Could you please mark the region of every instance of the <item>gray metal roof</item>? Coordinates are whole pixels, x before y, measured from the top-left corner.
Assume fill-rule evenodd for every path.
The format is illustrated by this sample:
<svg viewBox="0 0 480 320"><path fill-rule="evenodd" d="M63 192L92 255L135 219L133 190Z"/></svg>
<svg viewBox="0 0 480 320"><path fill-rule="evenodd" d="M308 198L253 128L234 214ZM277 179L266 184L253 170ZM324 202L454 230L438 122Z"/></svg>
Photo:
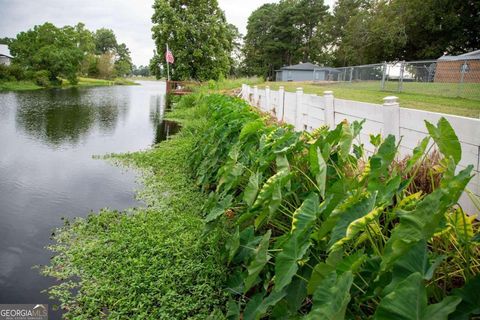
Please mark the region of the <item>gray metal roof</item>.
<svg viewBox="0 0 480 320"><path fill-rule="evenodd" d="M455 56L444 55L437 60L450 61L469 60L476 60L480 59L480 50L476 50L470 52Z"/></svg>
<svg viewBox="0 0 480 320"><path fill-rule="evenodd" d="M0 55L9 57L10 58L14 58L11 55L7 45L1 44L0 45Z"/></svg>
<svg viewBox="0 0 480 320"><path fill-rule="evenodd" d="M321 67L317 65L308 62L306 63L301 63L299 64L282 67L280 70L304 70L309 71L309 70L313 71L315 69L320 69Z"/></svg>
<svg viewBox="0 0 480 320"><path fill-rule="evenodd" d="M281 69L274 71L280 72L278 71L287 70L293 70L312 71L316 70L323 71L328 71L331 73L339 73L340 71L334 68L328 67L321 67L317 65L310 63L300 63L300 64L282 67Z"/></svg>

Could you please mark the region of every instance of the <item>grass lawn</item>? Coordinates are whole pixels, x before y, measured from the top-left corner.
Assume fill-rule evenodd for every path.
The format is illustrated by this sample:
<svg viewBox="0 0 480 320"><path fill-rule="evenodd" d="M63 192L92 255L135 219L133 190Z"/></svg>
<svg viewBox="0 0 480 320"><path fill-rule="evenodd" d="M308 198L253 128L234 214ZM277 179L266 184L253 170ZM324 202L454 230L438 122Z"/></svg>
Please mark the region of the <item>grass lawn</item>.
<svg viewBox="0 0 480 320"><path fill-rule="evenodd" d="M415 93L388 91L380 91L378 82L372 83L338 84L327 83L325 84L318 84L310 82L266 82L258 87L263 87L268 84L272 90L277 90L280 85L284 86L285 90L293 92L299 87L303 88L305 93L309 93L322 95L324 91L331 90L337 98L382 104L384 97L392 95L399 97L400 105L403 107L450 114L475 118L480 118L480 100L448 97L442 96L443 84L434 84L441 86L435 87L426 87L426 93L419 93L425 84L411 83L404 83L404 88L413 91L419 91ZM467 84L471 86L468 89L474 92L477 90L476 96L480 97L480 84Z"/></svg>
<svg viewBox="0 0 480 320"><path fill-rule="evenodd" d="M32 81L6 81L4 82L0 82L0 91L19 91L32 90L41 89L43 88L37 85Z"/></svg>
<svg viewBox="0 0 480 320"><path fill-rule="evenodd" d="M100 86L123 85L137 85L137 83L131 80L123 78L116 78L112 80L107 80L101 79L78 77L78 84L72 86L67 79L63 79L61 87L65 88L70 87L81 87ZM6 81L4 82L0 82L0 91L24 91L29 90L46 89L43 87L39 86L32 81Z"/></svg>

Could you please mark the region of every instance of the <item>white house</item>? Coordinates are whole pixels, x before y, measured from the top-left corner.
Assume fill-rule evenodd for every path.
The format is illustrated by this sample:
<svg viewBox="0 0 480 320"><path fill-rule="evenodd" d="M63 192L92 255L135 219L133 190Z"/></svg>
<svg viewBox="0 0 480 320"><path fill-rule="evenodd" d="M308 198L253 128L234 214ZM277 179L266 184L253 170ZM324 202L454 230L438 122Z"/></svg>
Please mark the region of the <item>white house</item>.
<svg viewBox="0 0 480 320"><path fill-rule="evenodd" d="M0 45L0 64L6 65L10 65L13 58L11 55L7 45L1 44Z"/></svg>

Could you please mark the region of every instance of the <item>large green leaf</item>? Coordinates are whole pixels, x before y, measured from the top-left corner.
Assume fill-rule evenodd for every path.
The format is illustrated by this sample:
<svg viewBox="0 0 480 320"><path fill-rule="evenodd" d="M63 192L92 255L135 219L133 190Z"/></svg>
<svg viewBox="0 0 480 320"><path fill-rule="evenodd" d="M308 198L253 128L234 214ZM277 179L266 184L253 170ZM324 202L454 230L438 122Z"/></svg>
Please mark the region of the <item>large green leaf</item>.
<svg viewBox="0 0 480 320"><path fill-rule="evenodd" d="M407 161L407 165L405 169L405 172L409 172L418 162L423 156L427 148L427 147L431 137L427 136L419 143L419 145L414 148L412 155Z"/></svg>
<svg viewBox="0 0 480 320"><path fill-rule="evenodd" d="M372 155L369 161L370 171L368 177L369 181L368 188L369 191L382 190L384 182L382 178L387 176L389 172L390 165L395 157L397 150L395 143L395 138L393 135L389 135L383 142L380 146L376 154Z"/></svg>
<svg viewBox="0 0 480 320"><path fill-rule="evenodd" d="M341 123L342 127L341 133L339 141L339 154L341 158L346 159L349 155L353 140L353 131L348 122L344 121Z"/></svg>
<svg viewBox="0 0 480 320"><path fill-rule="evenodd" d="M227 196L217 203L215 206L209 213L206 217L205 220L207 223L215 220L224 213L226 209L228 209L231 205L233 200L233 196L231 195L227 195Z"/></svg>
<svg viewBox="0 0 480 320"><path fill-rule="evenodd" d="M249 181L247 185L244 190L243 199L245 203L249 206L252 206L256 198L259 191L261 180L262 182L262 175L260 172L256 172L250 176Z"/></svg>
<svg viewBox="0 0 480 320"><path fill-rule="evenodd" d="M327 166L325 161L319 148L315 144L310 146L309 155L310 170L316 180L317 186L320 192L320 196L321 195L323 199L325 196L326 182L327 170Z"/></svg>
<svg viewBox="0 0 480 320"><path fill-rule="evenodd" d="M268 230L262 238L259 245L255 250L253 259L249 265L247 269L248 275L245 280L244 292L247 292L256 282L260 273L270 258L267 251L268 250L269 242L271 234L271 230Z"/></svg>
<svg viewBox="0 0 480 320"><path fill-rule="evenodd" d="M281 188L287 183L289 176L289 170L280 170L266 181L259 192L257 197L251 208L251 212L256 212L260 211L259 215L262 219L257 220L256 224L260 225L267 216L273 214L280 204L281 200Z"/></svg>
<svg viewBox="0 0 480 320"><path fill-rule="evenodd" d="M377 219L383 211L383 207L376 207L365 215L351 222L348 226L345 236L333 244L330 250L334 251L342 246L346 242L351 240L359 233L365 230L368 224L369 224Z"/></svg>
<svg viewBox="0 0 480 320"><path fill-rule="evenodd" d="M443 117L438 121L436 128L433 124L425 120L426 127L429 133L439 148L440 152L447 158L452 157L457 165L461 158L461 146L457 136L455 132L448 121Z"/></svg>
<svg viewBox="0 0 480 320"><path fill-rule="evenodd" d="M466 185L471 178L471 174L472 167L471 166L461 171L457 176L453 176L443 180L442 185L443 187L426 196L411 212L403 213L400 217L400 223L395 227L389 240L387 241L382 259L382 270L386 270L392 263L420 241L424 240L428 241L433 235L440 222L445 218L445 211L457 202Z"/></svg>
<svg viewBox="0 0 480 320"><path fill-rule="evenodd" d="M310 233L308 229L303 232L296 232L291 235L282 247L282 251L277 256L275 262L275 291L280 291L291 282L298 269L298 262L305 254L311 244L310 239Z"/></svg>
<svg viewBox="0 0 480 320"><path fill-rule="evenodd" d="M274 305L279 301L284 298L286 294L285 291L272 291L269 296L262 300L259 300L258 297L262 297L263 294L255 295L253 301L249 302L246 307L243 316L243 320L257 320L261 318L268 310L268 308Z"/></svg>
<svg viewBox="0 0 480 320"><path fill-rule="evenodd" d="M456 307L460 302L461 298L452 296L444 298L441 302L432 305L428 305L428 300L425 286L422 275L418 272L415 272L398 284L394 290L382 299L378 307L374 316L374 320L410 320L414 319L423 320L431 319L440 320L447 320L449 314L455 311Z"/></svg>
<svg viewBox="0 0 480 320"><path fill-rule="evenodd" d="M330 250L332 250L332 246L338 241L346 236L346 233L349 225L354 221L366 215L371 212L375 204L376 194L371 194L367 193L362 195L359 197L352 197L348 199L341 205L336 209L334 210L329 218L336 219L336 222L331 233L331 237L329 243Z"/></svg>
<svg viewBox="0 0 480 320"><path fill-rule="evenodd" d="M227 241L225 245L228 255L228 263L230 263L234 257L237 251L240 246L240 236L239 227L237 226L235 230L235 231L231 237L227 239Z"/></svg>
<svg viewBox="0 0 480 320"><path fill-rule="evenodd" d="M292 219L292 223L291 232L301 232L313 224L317 217L319 210L319 201L317 193L310 193L308 197L304 201L300 207L294 212Z"/></svg>
<svg viewBox="0 0 480 320"><path fill-rule="evenodd" d="M458 289L454 290L453 295L461 298L462 300L458 306L456 311L448 318L454 320L469 320L471 315L480 315L480 274L475 277L469 280L463 288Z"/></svg>
<svg viewBox="0 0 480 320"><path fill-rule="evenodd" d="M349 271L344 273L337 278L337 275L335 271L331 271L318 285L314 292L312 309L309 314L305 318L305 320L327 319L330 320L340 320L344 319L347 306L351 299L350 292L350 288L353 282L353 274Z"/></svg>

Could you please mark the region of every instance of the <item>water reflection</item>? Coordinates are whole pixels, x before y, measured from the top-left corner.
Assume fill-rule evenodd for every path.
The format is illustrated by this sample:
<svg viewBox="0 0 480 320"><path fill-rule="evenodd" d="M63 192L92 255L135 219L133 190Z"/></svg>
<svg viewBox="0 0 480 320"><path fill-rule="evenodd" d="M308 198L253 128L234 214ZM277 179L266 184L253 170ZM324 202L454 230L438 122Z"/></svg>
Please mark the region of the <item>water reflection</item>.
<svg viewBox="0 0 480 320"><path fill-rule="evenodd" d="M83 90L72 88L33 92L18 95L16 118L17 129L27 134L32 138L39 140L52 147L67 146L74 146L84 139L93 129L97 129L104 134L110 134L114 132L119 118L125 118L128 111L126 96L120 92L113 92L109 95L105 94L105 90Z"/></svg>
<svg viewBox="0 0 480 320"><path fill-rule="evenodd" d="M168 140L171 136L175 134L180 130L180 126L177 122L164 119L165 105L165 95L157 95L155 96L151 96L150 101L150 119L155 131L153 144L157 144L164 140Z"/></svg>
<svg viewBox="0 0 480 320"><path fill-rule="evenodd" d="M91 155L100 155L114 152L119 153L145 149L158 140L161 132L172 132L162 127L164 83L146 82L139 86L128 86L34 91L28 92L0 92L0 303L52 303L41 291L53 284L53 279L44 277L32 269L32 265L46 265L51 254L43 248L48 244L52 229L62 225L61 217L74 218L105 207L119 210L141 204L135 201L134 194L137 187L134 173L125 171L102 160L93 160ZM59 314L52 313L51 319L57 319Z"/></svg>

